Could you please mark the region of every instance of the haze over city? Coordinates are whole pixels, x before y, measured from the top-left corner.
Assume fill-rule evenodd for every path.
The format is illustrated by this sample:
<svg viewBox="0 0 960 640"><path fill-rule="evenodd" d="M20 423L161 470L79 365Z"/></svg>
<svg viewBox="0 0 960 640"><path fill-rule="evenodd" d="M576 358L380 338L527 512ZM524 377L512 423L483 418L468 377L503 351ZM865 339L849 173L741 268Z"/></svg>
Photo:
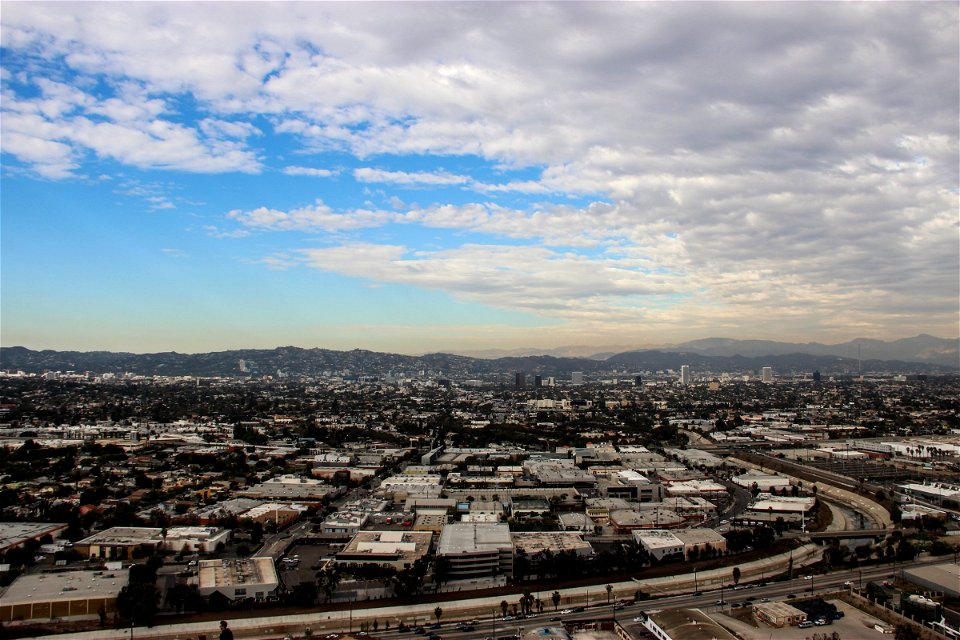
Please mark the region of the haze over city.
<svg viewBox="0 0 960 640"><path fill-rule="evenodd" d="M958 228L960 24L956 2L893 3L62 3L2 2L2 345L52 349L195 352L290 345L412 353L563 346L650 346L708 337L837 343L860 337L890 340L924 333L957 338L960 294Z"/></svg>

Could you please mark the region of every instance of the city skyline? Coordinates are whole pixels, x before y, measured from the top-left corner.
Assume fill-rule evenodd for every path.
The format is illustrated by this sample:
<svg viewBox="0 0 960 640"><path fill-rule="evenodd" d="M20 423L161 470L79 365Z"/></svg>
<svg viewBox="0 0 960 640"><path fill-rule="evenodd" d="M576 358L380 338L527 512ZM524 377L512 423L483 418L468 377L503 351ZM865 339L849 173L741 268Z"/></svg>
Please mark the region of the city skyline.
<svg viewBox="0 0 960 640"><path fill-rule="evenodd" d="M2 344L44 349L202 352L287 345L409 353L614 345L655 346L711 337L833 343L859 338L890 340L926 333L953 339L959 335L960 251L958 244L958 120L960 116L960 10L955 3L234 3L4 3L2 19Z"/></svg>

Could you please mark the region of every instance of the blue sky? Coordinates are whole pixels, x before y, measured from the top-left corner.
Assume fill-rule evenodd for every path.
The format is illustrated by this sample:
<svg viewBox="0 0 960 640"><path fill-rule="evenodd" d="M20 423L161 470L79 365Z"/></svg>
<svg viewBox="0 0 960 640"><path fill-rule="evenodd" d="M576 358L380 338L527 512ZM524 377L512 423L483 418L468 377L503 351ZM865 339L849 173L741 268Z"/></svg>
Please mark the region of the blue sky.
<svg viewBox="0 0 960 640"><path fill-rule="evenodd" d="M599 348L658 345L711 336L837 342L861 336L889 339L921 333L957 336L960 260L958 225L958 6L954 3L126 3L2 2L2 273L2 344L39 348L190 352L285 345L375 349L408 353L580 345Z"/></svg>

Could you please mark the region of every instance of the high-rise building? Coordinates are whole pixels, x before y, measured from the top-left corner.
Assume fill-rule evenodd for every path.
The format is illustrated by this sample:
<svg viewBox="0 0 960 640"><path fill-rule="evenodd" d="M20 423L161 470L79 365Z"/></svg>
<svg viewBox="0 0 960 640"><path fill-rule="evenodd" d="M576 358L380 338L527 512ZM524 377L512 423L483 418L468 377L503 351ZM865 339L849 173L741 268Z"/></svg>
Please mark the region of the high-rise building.
<svg viewBox="0 0 960 640"><path fill-rule="evenodd" d="M584 381L584 376L583 372L579 371L571 372L571 380L572 384L577 385L582 385Z"/></svg>
<svg viewBox="0 0 960 640"><path fill-rule="evenodd" d="M773 383L773 371L772 367L767 366L762 368L762 382L767 383Z"/></svg>
<svg viewBox="0 0 960 640"><path fill-rule="evenodd" d="M821 374L819 370L815 370L813 373L813 380L816 384L821 382Z"/></svg>
<svg viewBox="0 0 960 640"><path fill-rule="evenodd" d="M543 385L543 380L542 376L538 375L537 374L534 378L534 387L537 388L541 388Z"/></svg>
<svg viewBox="0 0 960 640"><path fill-rule="evenodd" d="M525 388L526 384L526 378L525 373L521 372L516 372L515 377L515 389L521 389Z"/></svg>
<svg viewBox="0 0 960 640"><path fill-rule="evenodd" d="M690 369L689 365L681 365L681 373L680 380L681 384L685 385L689 385L691 381L690 374Z"/></svg>
<svg viewBox="0 0 960 640"><path fill-rule="evenodd" d="M642 386L642 376L638 375L636 376L635 377L634 382L635 386Z"/></svg>

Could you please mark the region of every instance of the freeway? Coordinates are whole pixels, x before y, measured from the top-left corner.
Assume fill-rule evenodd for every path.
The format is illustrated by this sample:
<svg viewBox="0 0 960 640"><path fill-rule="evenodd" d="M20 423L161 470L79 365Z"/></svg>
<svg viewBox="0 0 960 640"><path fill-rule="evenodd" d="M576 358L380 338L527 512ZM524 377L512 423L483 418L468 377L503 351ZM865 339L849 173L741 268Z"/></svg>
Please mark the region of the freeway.
<svg viewBox="0 0 960 640"><path fill-rule="evenodd" d="M397 632L398 622L425 624L433 621L433 609L439 605L443 610L443 625L437 633L460 640L477 640L488 637L494 631L492 616L498 611L502 596L466 599L453 598L445 602L382 607L347 611L313 610L294 615L231 619L230 625L239 640L275 640L289 634L301 637L308 626L316 636L338 634L360 629L360 624L378 622L379 630L376 635L391 640L414 640L415 634ZM667 594L663 596L626 605L622 610L614 612L611 606L576 607L576 611L564 614L546 611L537 617L508 621L497 620L497 629L527 629L549 623L586 621L612 617L614 613L621 620L637 616L641 611L687 607L718 609L749 598L788 599L791 593L801 597L820 592L836 592L847 580L857 584L888 576L893 572L889 566L847 570L784 581L763 583L762 593L758 587L735 590L727 586L719 586L697 593ZM182 640L204 634L212 637L212 622L160 625L150 628L138 627L133 631L138 640ZM75 633L60 637L76 640L127 640L131 630L102 630ZM453 622L480 619L481 625L469 632L456 632ZM929 558L914 562L913 566L943 562L944 558ZM604 598L603 587L597 584L594 592L598 598ZM615 586L618 592L632 583L622 583ZM549 595L543 592L542 596L549 608ZM507 599L512 603L520 596L515 594ZM683 585L685 576L679 577L678 585ZM391 627L389 631L384 630L388 621Z"/></svg>
<svg viewBox="0 0 960 640"><path fill-rule="evenodd" d="M825 575L800 576L792 580L745 585L741 588L724 587L694 594L683 594L626 604L619 611L607 604L578 608L564 612L545 611L541 614L509 620L499 619L500 608L491 602L486 611L474 610L472 616L465 612L453 618L448 612L444 614L440 628L429 630L444 637L459 640L481 640L525 633L533 628L551 624L572 624L613 618L624 622L649 611L679 608L698 608L717 611L765 599L789 601L794 598L800 599L846 589L845 582L851 582L854 586L893 575L890 566L864 568L861 573L858 569L840 571ZM414 632L399 632L395 627L389 631L379 631L376 636L392 639L414 639L418 637ZM459 620L479 620L473 631L457 631L455 625ZM920 561L914 564L926 564L942 562L942 557ZM425 625L428 617L424 616L415 621ZM452 613L462 613L458 605L457 611Z"/></svg>

